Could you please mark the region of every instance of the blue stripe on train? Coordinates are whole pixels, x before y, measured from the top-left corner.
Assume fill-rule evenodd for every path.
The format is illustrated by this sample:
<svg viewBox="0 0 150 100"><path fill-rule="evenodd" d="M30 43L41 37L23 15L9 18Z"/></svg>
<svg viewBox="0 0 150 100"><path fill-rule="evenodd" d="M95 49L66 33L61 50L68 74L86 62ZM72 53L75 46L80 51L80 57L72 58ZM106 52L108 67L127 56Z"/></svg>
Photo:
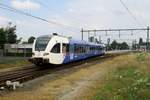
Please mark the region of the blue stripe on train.
<svg viewBox="0 0 150 100"><path fill-rule="evenodd" d="M72 57L70 57L71 55L70 54L66 54L63 62L64 64L67 63L71 62L85 59L89 57L98 56L99 55L100 56L104 54L105 53L100 52L102 53L98 53L84 54L74 54L72 58L73 59L69 59Z"/></svg>

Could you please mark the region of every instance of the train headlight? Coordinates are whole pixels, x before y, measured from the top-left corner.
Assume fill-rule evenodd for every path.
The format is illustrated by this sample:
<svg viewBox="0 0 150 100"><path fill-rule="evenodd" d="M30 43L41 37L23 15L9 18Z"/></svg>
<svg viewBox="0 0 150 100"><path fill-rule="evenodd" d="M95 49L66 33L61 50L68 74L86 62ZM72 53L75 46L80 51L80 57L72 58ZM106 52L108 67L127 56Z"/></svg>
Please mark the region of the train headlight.
<svg viewBox="0 0 150 100"><path fill-rule="evenodd" d="M45 56L49 55L49 53L44 53L43 56Z"/></svg>

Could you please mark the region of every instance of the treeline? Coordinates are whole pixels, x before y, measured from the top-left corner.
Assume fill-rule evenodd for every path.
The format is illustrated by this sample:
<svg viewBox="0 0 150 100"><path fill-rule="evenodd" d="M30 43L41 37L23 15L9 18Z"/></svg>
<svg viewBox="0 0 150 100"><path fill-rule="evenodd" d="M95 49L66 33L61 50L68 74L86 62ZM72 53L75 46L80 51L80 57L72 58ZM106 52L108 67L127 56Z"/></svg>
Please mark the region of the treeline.
<svg viewBox="0 0 150 100"><path fill-rule="evenodd" d="M117 50L115 49L120 50L125 50L129 49L129 45L125 42L119 43L115 40L109 45L108 44L106 48L108 49L106 50Z"/></svg>
<svg viewBox="0 0 150 100"><path fill-rule="evenodd" d="M12 23L9 23L7 27L3 28L4 27L0 28L0 47L1 49L4 48L4 44L9 43L11 44L14 43L18 42L20 40L17 40L17 35L15 34L16 32L16 26L13 26Z"/></svg>
<svg viewBox="0 0 150 100"><path fill-rule="evenodd" d="M16 25L12 25L11 21L10 23L7 23L9 24L5 27L1 27L0 30L0 49L3 49L4 48L4 44L12 44L17 43L17 44L21 42L22 38L22 37L18 39L16 32ZM33 42L35 38L36 37L31 36L28 40L27 42L22 42L25 43L33 43Z"/></svg>

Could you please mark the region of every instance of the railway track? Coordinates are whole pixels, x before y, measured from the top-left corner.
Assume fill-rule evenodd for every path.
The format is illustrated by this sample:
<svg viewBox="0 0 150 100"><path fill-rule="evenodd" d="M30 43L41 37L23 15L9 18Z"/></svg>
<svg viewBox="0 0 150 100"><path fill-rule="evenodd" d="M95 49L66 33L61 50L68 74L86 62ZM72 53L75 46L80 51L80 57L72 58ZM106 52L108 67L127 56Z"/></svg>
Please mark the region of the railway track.
<svg viewBox="0 0 150 100"><path fill-rule="evenodd" d="M21 83L31 80L44 75L52 73L58 71L65 69L66 69L79 66L80 65L82 65L88 66L96 64L106 60L107 59L112 59L112 58L123 54L105 54L107 55L95 57L81 61L79 61L71 63L57 66L51 65L47 65L43 67L38 67L33 65L31 66L25 67L21 69L11 71L0 73L0 87L6 87L6 81L16 82L17 81ZM85 64L86 62L86 65Z"/></svg>

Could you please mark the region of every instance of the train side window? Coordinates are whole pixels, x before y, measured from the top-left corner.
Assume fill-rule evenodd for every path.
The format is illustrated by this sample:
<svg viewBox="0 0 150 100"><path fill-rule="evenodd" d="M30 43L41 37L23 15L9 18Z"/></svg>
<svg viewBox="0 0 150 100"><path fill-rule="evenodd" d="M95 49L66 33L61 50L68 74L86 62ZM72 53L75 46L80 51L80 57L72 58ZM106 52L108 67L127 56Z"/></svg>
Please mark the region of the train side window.
<svg viewBox="0 0 150 100"><path fill-rule="evenodd" d="M60 53L60 43L56 43L58 44L55 44L51 51L53 53Z"/></svg>
<svg viewBox="0 0 150 100"><path fill-rule="evenodd" d="M73 44L69 44L69 51L70 53L74 53L75 52L74 49L74 45Z"/></svg>
<svg viewBox="0 0 150 100"><path fill-rule="evenodd" d="M100 50L103 50L102 46L101 48L100 46Z"/></svg>
<svg viewBox="0 0 150 100"><path fill-rule="evenodd" d="M81 53L83 53L83 46L81 44Z"/></svg>
<svg viewBox="0 0 150 100"><path fill-rule="evenodd" d="M63 44L62 51L64 53L69 53L69 44Z"/></svg>
<svg viewBox="0 0 150 100"><path fill-rule="evenodd" d="M70 47L68 43L66 46L66 50L68 54L70 51L69 49Z"/></svg>
<svg viewBox="0 0 150 100"><path fill-rule="evenodd" d="M77 45L75 43L74 48L74 53L77 53Z"/></svg>

